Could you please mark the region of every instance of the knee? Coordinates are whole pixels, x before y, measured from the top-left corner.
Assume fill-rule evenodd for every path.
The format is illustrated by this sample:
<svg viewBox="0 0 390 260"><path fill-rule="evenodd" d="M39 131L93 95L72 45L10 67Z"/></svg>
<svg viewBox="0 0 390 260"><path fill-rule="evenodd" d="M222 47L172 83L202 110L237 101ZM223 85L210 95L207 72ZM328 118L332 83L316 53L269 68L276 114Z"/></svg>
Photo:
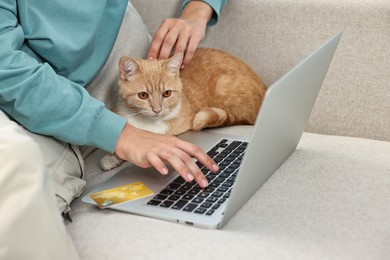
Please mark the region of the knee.
<svg viewBox="0 0 390 260"><path fill-rule="evenodd" d="M8 154L12 157L9 157L20 162L27 162L42 161L42 156L40 148L38 144L30 137L26 135L22 135L7 141L9 142L5 142L4 148L5 148L3 152L9 153Z"/></svg>
<svg viewBox="0 0 390 260"><path fill-rule="evenodd" d="M43 156L39 146L32 138L26 135L19 133L15 133L12 137L6 138L0 138L0 160L2 167L2 171L7 176L7 172L11 175L16 175L20 177L24 175L32 177L35 173L40 172L44 172L44 168L45 166Z"/></svg>

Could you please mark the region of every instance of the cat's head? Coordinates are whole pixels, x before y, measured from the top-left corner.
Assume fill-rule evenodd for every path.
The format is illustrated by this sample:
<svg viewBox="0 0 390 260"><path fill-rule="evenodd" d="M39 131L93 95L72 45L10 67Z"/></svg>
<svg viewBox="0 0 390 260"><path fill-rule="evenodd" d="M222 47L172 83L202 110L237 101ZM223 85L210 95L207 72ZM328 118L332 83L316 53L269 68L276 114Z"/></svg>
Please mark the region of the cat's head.
<svg viewBox="0 0 390 260"><path fill-rule="evenodd" d="M181 63L183 58L183 54L179 53L166 60L146 59L134 59L127 57L121 57L119 64L120 71L119 88L119 93L120 97L126 104L130 112L137 116L156 118L168 119L174 116L178 109L180 109L180 104L182 88L182 83L179 76Z"/></svg>

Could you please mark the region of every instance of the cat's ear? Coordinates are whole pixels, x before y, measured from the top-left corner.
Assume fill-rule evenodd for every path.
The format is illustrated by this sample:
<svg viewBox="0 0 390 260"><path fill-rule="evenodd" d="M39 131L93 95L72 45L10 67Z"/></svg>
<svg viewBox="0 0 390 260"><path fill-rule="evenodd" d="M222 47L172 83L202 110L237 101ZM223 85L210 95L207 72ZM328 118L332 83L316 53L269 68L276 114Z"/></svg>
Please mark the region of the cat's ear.
<svg viewBox="0 0 390 260"><path fill-rule="evenodd" d="M134 75L139 69L138 64L132 59L128 57L124 56L123 58L122 56L119 62L120 73L120 77L122 80L126 80L126 78Z"/></svg>
<svg viewBox="0 0 390 260"><path fill-rule="evenodd" d="M167 67L168 71L178 76L180 71L180 68L182 63L183 57L183 53L177 53L167 60L166 65L166 69Z"/></svg>

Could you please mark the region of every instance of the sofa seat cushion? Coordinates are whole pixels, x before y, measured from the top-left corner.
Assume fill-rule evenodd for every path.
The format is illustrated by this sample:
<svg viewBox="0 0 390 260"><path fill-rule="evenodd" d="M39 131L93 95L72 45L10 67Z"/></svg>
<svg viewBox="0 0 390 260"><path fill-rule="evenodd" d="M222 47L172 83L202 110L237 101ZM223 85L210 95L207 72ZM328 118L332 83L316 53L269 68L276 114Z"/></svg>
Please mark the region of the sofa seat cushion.
<svg viewBox="0 0 390 260"><path fill-rule="evenodd" d="M85 204L78 199L72 205L73 210L71 214L74 223L67 223L67 228L80 254L83 259L257 259L267 258L312 259L390 259L390 249L387 244L390 238L390 143L365 139L304 133L296 150L228 223L222 230L208 230L139 216L110 210L101 210L92 205ZM86 176L88 190L109 177L117 171L102 173L97 163L104 154L100 151L96 151L85 160L88 166ZM209 131L250 135L252 126L237 126Z"/></svg>

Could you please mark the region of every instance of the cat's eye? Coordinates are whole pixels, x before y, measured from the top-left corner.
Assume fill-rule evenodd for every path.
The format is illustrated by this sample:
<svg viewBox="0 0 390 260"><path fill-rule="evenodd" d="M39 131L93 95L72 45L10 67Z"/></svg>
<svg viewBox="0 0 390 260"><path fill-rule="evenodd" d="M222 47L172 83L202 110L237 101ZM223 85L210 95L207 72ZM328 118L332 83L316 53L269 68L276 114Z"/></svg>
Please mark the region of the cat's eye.
<svg viewBox="0 0 390 260"><path fill-rule="evenodd" d="M144 92L140 92L139 91L138 96L140 99L145 99L149 97L148 93Z"/></svg>
<svg viewBox="0 0 390 260"><path fill-rule="evenodd" d="M170 96L171 96L172 92L171 90L167 90L163 92L162 95L165 99L166 98Z"/></svg>

